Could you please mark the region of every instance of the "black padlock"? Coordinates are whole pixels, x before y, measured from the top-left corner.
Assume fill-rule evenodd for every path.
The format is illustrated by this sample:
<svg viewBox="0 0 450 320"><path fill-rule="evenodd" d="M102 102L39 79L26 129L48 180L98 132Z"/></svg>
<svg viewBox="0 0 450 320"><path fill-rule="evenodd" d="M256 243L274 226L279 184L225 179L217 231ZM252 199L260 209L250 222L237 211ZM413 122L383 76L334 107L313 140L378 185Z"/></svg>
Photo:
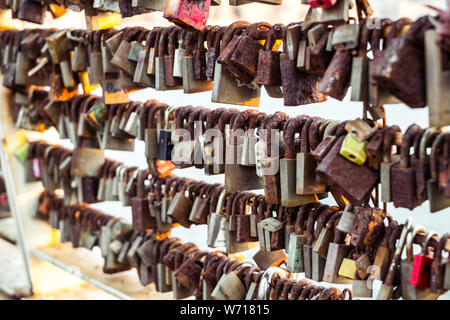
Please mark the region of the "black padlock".
<svg viewBox="0 0 450 320"><path fill-rule="evenodd" d="M175 127L175 122L176 110L179 108L175 106L169 106L164 113L164 119L159 118L160 123L164 123L164 128L160 130L159 137L159 147L158 160L172 160L172 152L174 147L171 136L172 135L172 131Z"/></svg>

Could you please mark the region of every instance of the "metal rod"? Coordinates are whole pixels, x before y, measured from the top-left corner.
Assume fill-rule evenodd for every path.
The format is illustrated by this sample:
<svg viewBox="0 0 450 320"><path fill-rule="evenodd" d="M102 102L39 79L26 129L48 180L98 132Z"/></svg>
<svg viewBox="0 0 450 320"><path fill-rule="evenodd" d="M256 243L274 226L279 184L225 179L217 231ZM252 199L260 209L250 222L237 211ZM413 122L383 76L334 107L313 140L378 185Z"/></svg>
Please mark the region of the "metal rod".
<svg viewBox="0 0 450 320"><path fill-rule="evenodd" d="M5 145L7 141L4 135L3 126L0 120L0 166L1 166L6 188L8 201L11 213L14 219L18 235L17 238L17 243L20 249L23 260L27 281L29 286L28 291L29 296L33 295L33 291L31 275L30 270L30 262L26 243L24 233L20 211L17 202L17 197L11 169L9 165L8 155L6 149Z"/></svg>
<svg viewBox="0 0 450 320"><path fill-rule="evenodd" d="M31 252L35 257L41 260L46 261L77 277L106 292L122 300L135 300L135 298L129 296L116 289L113 288L103 283L84 274L78 269L72 267L57 259L56 259L41 251L34 248Z"/></svg>
<svg viewBox="0 0 450 320"><path fill-rule="evenodd" d="M421 245L425 242L426 238L426 234L417 234L414 239L413 243ZM440 238L438 237L432 237L430 241L429 242L429 246L436 248L440 240ZM444 251L450 252L450 239L447 239L445 246L443 248ZM398 225L400 226L396 227L402 229L403 227L403 225Z"/></svg>

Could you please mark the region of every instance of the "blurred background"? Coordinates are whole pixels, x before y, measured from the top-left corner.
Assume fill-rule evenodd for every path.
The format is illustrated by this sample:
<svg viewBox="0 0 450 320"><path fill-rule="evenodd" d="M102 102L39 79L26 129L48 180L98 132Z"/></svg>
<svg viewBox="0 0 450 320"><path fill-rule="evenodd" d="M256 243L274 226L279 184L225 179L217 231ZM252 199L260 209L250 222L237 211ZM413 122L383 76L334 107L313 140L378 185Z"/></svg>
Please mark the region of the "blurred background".
<svg viewBox="0 0 450 320"><path fill-rule="evenodd" d="M227 25L237 20L246 20L250 22L266 21L272 24L279 23L289 23L303 20L309 7L301 4L299 0L284 0L282 5L274 6L256 3L236 7L232 7L224 0L221 6L211 7L208 25ZM362 116L362 103L350 102L348 95L342 103L330 98L325 103L295 107L284 107L282 99L272 99L262 90L260 110L267 113L282 111L291 116L303 114L331 119L354 119ZM414 1L410 0L374 0L370 2L374 11L374 16L395 19L402 17L408 17L414 19L426 14L434 14L423 5L431 4L441 8L445 8L445 0ZM211 92L185 95L181 91L159 92L152 89L146 89L130 94L130 100L144 101L155 99L170 105L184 105L203 106L210 108L232 107L211 102ZM442 235L450 230L450 208L435 214L429 213L429 205L426 201L422 206L412 211L388 207L389 213L401 223L408 217L412 217L415 223L425 226L427 230L433 230ZM428 109L412 109L402 104L386 106L387 124L398 124L404 131L410 124L415 123L423 127L428 127ZM99 292L96 296L96 288L78 280L69 280L76 282L64 284L63 288L73 288L68 291L73 293L72 297L65 289L53 291L49 289L42 290L40 298L58 299L63 298L88 298L95 299L114 298ZM46 22L42 27L25 22L24 27L86 28L84 13L69 12L59 19L53 19L48 12ZM161 12L154 12L129 18L122 19L122 23L118 28L129 26L140 26L148 28L170 25L168 21L163 18ZM106 156L130 164L146 167L143 142L137 140L135 152L106 151ZM206 249L206 226L192 226L190 230L180 227L174 229L172 235L182 238L185 242L190 241L194 242L200 247ZM131 211L129 207L122 207L120 203L107 202L93 205L106 212L121 216L131 222ZM204 175L202 170L188 168L174 171L175 174L209 182L223 182L223 176L208 177ZM29 219L34 212L23 212L27 239L31 244L36 233L30 226ZM69 141L59 141L56 132L49 131L46 136L67 147L72 147ZM55 280L44 275L35 275L40 284ZM249 261L256 251L244 252L245 259ZM333 200L329 198L322 202L334 204ZM440 299L449 299L450 295L445 295ZM92 93L102 95L99 90ZM247 107L237 107L242 111ZM74 284L77 289L73 289Z"/></svg>

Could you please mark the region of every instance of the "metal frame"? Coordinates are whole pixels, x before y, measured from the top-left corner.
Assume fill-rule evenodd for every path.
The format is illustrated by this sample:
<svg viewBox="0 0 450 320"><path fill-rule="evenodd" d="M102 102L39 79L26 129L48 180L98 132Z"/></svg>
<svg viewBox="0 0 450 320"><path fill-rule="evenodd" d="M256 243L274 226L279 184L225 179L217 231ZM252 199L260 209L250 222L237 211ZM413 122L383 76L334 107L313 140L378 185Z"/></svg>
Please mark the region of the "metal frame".
<svg viewBox="0 0 450 320"><path fill-rule="evenodd" d="M25 239L20 210L17 201L17 197L16 190L8 158L8 154L5 147L6 141L4 134L3 126L0 120L0 166L2 169L3 177L5 182L5 186L8 197L9 207L17 229L17 245L21 252L23 262L24 272L25 272L28 285L26 296L33 296L33 289L30 268L30 261L27 246ZM2 286L0 289L4 288L3 290L7 295L11 295L11 291Z"/></svg>

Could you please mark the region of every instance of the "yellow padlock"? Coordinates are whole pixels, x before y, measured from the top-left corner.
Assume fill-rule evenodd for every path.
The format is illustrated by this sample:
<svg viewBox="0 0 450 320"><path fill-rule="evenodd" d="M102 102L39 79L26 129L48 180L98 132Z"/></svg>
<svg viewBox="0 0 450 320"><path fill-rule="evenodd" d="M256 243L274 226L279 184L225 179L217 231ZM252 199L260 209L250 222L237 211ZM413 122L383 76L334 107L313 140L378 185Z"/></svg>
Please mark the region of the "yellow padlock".
<svg viewBox="0 0 450 320"><path fill-rule="evenodd" d="M80 72L78 73L80 81L81 82L84 94L88 94L94 90L100 87L100 84L94 85L91 84L89 79L88 72L86 71L83 72Z"/></svg>
<svg viewBox="0 0 450 320"><path fill-rule="evenodd" d="M349 133L344 140L340 151L340 155L341 155L350 161L354 162L356 164L360 165L364 164L367 158L366 149L367 141L360 142L360 141L356 139L353 135Z"/></svg>
<svg viewBox="0 0 450 320"><path fill-rule="evenodd" d="M357 270L356 261L352 259L346 258L345 257L342 261L341 265L338 272L338 275L344 277L351 279L355 279L355 275Z"/></svg>

